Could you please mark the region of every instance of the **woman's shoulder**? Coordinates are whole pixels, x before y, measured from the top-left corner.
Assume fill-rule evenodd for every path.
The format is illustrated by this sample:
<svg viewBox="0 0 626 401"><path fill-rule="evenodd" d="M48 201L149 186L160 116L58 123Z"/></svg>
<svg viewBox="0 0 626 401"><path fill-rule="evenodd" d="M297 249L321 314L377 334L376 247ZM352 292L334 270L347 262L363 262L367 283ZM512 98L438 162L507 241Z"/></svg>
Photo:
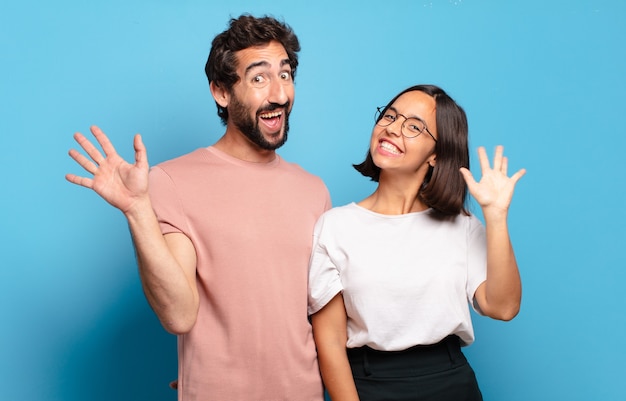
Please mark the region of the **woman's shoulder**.
<svg viewBox="0 0 626 401"><path fill-rule="evenodd" d="M341 206L337 206L333 207L325 212L322 216L322 218L327 219L340 219L350 215L352 215L358 212L358 206L353 201L349 203Z"/></svg>
<svg viewBox="0 0 626 401"><path fill-rule="evenodd" d="M333 207L322 214L318 220L317 224L318 228L323 227L337 229L343 227L353 226L363 220L358 205L352 202L345 205Z"/></svg>
<svg viewBox="0 0 626 401"><path fill-rule="evenodd" d="M457 229L470 233L484 231L484 225L479 217L471 213L467 214L462 213L457 215L450 219L451 224L457 227Z"/></svg>
<svg viewBox="0 0 626 401"><path fill-rule="evenodd" d="M442 215L431 209L427 216L428 216L429 224L436 225L441 225L445 227L449 227L451 229L459 229L471 231L484 226L479 217L471 213L468 214L462 213L455 215Z"/></svg>

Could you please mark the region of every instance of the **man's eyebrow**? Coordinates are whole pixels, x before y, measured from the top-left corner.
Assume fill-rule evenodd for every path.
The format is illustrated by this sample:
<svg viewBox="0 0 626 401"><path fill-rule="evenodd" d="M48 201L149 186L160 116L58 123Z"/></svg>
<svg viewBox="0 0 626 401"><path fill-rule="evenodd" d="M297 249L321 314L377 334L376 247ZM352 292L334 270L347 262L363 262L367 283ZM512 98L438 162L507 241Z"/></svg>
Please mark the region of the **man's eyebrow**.
<svg viewBox="0 0 626 401"><path fill-rule="evenodd" d="M262 61L254 62L247 66L245 70L245 74L246 74L251 70L258 67L270 67L271 65L270 63L264 60ZM290 65L290 61L287 57L287 59L281 60L280 66L283 67L286 65Z"/></svg>
<svg viewBox="0 0 626 401"><path fill-rule="evenodd" d="M256 62L252 63L246 67L245 71L245 75L246 74L251 70L258 67L268 67L270 66L269 62L265 61L258 61L260 62Z"/></svg>

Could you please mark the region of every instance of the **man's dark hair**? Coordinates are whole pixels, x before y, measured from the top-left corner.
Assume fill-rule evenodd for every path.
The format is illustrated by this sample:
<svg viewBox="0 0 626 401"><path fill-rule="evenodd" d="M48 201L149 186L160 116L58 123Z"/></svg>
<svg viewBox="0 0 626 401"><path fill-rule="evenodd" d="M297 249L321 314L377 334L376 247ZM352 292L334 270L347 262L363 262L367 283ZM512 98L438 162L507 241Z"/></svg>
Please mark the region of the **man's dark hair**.
<svg viewBox="0 0 626 401"><path fill-rule="evenodd" d="M469 214L465 206L467 198L467 186L459 170L460 166L469 168L468 131L467 117L463 109L442 89L433 85L417 85L406 89L394 97L385 107L379 118L383 116L387 110L399 97L408 92L415 91L421 91L433 97L436 103L436 123L438 136L435 147L436 161L435 166L430 168L419 191L418 196L427 206L433 209L441 215L452 216L462 213ZM356 170L373 181L378 182L381 169L375 165L368 149L366 158L362 163L353 165Z"/></svg>
<svg viewBox="0 0 626 401"><path fill-rule="evenodd" d="M291 28L285 23L268 16L258 18L245 14L237 18L232 18L229 23L229 28L214 38L209 56L205 66L205 70L209 83L213 82L222 89L231 92L234 85L239 79L236 70L238 66L235 52L255 46L265 45L273 41L279 42L286 51L291 69L292 78L294 80L298 63L298 53L301 48L297 37ZM217 103L218 115L225 125L228 118L228 110Z"/></svg>

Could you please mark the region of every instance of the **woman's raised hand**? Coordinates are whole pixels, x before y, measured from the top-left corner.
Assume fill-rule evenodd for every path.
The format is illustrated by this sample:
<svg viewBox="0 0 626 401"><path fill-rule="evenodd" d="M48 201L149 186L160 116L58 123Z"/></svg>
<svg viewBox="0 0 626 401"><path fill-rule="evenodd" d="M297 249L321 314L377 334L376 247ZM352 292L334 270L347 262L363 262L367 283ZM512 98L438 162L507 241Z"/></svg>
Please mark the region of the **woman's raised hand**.
<svg viewBox="0 0 626 401"><path fill-rule="evenodd" d="M522 168L510 177L507 175L508 163L508 159L503 154L503 146L497 146L496 148L492 167L490 164L485 148L480 146L478 153L482 174L481 180L477 182L467 168L461 168L460 170L468 186L469 192L476 200L483 210L483 213L487 212L502 213L506 214L512 199L514 188L519 179L525 174L526 170Z"/></svg>

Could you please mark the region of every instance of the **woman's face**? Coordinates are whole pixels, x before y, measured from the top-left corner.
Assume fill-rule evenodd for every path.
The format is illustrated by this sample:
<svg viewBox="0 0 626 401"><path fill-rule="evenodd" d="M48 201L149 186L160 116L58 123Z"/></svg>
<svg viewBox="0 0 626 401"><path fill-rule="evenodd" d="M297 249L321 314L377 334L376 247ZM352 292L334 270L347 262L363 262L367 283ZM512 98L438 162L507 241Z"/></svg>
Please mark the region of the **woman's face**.
<svg viewBox="0 0 626 401"><path fill-rule="evenodd" d="M374 162L381 170L381 176L391 173L406 175L420 175L422 180L428 169L429 164L433 166L436 162L435 148L436 142L426 131L415 137L409 138L402 134L403 130L406 135L411 135L408 119L416 118L424 123L432 135L437 139L436 114L436 102L434 98L422 91L411 91L400 96L389 108L396 114L395 121L386 126L375 125L372 134L370 146L370 152Z"/></svg>

